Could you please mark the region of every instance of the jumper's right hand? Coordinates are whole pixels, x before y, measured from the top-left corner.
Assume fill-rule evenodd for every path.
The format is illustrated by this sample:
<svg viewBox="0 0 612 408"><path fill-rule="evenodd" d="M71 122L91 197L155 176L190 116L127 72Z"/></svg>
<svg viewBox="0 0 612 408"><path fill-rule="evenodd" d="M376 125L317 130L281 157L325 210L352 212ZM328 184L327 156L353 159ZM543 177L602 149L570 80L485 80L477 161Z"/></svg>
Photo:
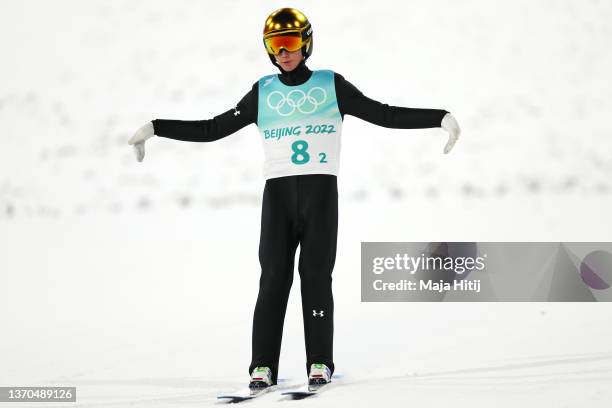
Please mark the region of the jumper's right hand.
<svg viewBox="0 0 612 408"><path fill-rule="evenodd" d="M146 140L153 136L154 136L154 128L152 122L148 122L148 123L139 128L133 136L129 139L128 144L133 145L137 160L142 163L145 154L145 150L144 145Z"/></svg>

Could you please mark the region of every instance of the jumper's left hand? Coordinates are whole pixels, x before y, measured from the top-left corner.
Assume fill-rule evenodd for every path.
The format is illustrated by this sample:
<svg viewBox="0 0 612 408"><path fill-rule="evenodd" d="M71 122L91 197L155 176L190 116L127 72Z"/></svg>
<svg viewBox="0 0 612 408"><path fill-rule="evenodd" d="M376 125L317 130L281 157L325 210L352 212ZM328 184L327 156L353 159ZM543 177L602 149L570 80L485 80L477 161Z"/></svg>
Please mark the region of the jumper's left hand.
<svg viewBox="0 0 612 408"><path fill-rule="evenodd" d="M133 145L136 157L139 162L142 162L145 154L145 144L146 140L154 136L154 126L152 122L148 122L139 128L136 132L128 141L128 145Z"/></svg>
<svg viewBox="0 0 612 408"><path fill-rule="evenodd" d="M457 122L453 116L448 112L443 118L441 122L441 127L446 130L449 134L449 139L444 149L443 153L445 154L449 153L452 148L460 136L461 130Z"/></svg>

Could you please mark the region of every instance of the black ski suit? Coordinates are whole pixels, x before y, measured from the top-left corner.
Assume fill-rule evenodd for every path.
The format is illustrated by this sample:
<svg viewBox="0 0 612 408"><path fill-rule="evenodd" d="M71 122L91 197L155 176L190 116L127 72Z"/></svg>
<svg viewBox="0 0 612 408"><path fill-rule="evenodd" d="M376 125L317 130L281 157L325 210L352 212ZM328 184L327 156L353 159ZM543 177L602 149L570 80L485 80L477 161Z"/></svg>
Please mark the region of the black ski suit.
<svg viewBox="0 0 612 408"><path fill-rule="evenodd" d="M309 174L270 178L266 180L263 195L259 257L261 268L259 292L253 319L252 356L249 373L257 366L270 366L275 384L277 380L282 333L287 302L293 278L295 252L299 243L300 249L298 268L300 276L306 350L306 370L313 363L324 363L333 371L333 318L332 271L335 263L338 219L338 199L337 176L328 174ZM339 74L333 73L338 106L342 116L349 114L383 127L408 129L440 127L442 118L449 111L434 109L420 109L390 106L368 98ZM252 123L257 123L258 112L258 81L235 107L211 119L194 121L155 119L153 123L156 135L178 140L197 142L210 142L227 136ZM281 71L279 78L284 85L293 86L302 84L310 78L312 72L303 61L292 72Z"/></svg>

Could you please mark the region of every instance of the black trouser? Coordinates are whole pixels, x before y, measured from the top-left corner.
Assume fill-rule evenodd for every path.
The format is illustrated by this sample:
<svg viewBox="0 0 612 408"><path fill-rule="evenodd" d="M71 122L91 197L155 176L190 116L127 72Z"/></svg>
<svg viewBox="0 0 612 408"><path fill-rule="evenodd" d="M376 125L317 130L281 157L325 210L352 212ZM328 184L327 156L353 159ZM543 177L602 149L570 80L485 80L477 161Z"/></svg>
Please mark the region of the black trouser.
<svg viewBox="0 0 612 408"><path fill-rule="evenodd" d="M287 303L293 279L295 253L299 242L300 254L298 268L301 284L301 292L306 351L306 368L308 373L311 363L324 363L333 371L333 314L332 275L336 254L338 210L337 176L324 174L313 174L274 178L266 180L263 196L259 253L261 268L259 291L253 319L252 359L248 374L257 366L266 366L271 368L274 384L277 378L283 326Z"/></svg>

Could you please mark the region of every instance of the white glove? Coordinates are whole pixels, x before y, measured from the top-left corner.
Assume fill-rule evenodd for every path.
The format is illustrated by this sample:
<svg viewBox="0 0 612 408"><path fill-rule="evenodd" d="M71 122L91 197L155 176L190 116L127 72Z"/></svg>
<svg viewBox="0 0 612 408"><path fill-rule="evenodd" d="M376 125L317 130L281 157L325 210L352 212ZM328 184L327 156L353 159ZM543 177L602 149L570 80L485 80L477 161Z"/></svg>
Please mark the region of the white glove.
<svg viewBox="0 0 612 408"><path fill-rule="evenodd" d="M443 153L445 154L449 153L458 139L460 135L461 131L457 122L453 116L448 112L443 118L441 122L441 127L446 130L449 134L449 139L444 149Z"/></svg>
<svg viewBox="0 0 612 408"><path fill-rule="evenodd" d="M138 129L134 135L129 139L128 144L133 145L137 160L141 163L143 159L145 154L145 141L154 135L154 128L152 122L148 122L148 123Z"/></svg>

